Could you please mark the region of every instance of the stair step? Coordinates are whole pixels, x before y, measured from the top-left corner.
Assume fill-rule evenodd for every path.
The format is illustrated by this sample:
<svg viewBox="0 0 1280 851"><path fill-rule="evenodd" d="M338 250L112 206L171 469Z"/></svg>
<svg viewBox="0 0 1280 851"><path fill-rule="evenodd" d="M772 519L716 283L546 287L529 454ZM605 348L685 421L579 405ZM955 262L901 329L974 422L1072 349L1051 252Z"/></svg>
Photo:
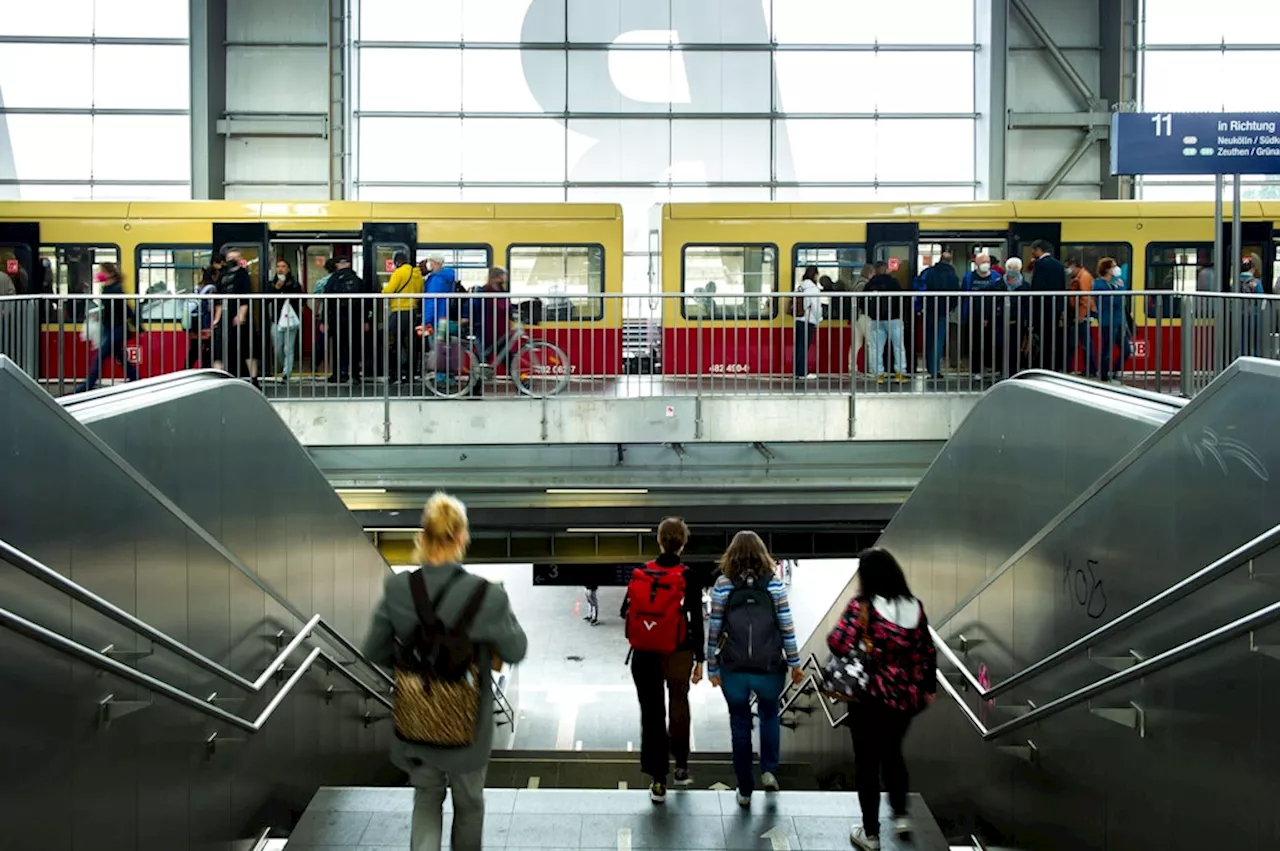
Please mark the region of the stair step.
<svg viewBox="0 0 1280 851"><path fill-rule="evenodd" d="M857 797L854 793L810 792L755 793L748 811L737 806L734 792L671 791L663 807L652 805L645 790L515 790L486 788L485 847L553 847L562 849L630 847L633 840L640 847L649 847L656 838L668 849L784 848L847 848L849 827L861 819ZM414 791L407 788L321 788L292 833L287 849L376 846L391 851L409 851L409 833ZM911 795L907 805L914 823L911 847L915 851L948 851L947 841L921 796ZM888 799L881 797L881 817L889 817ZM451 813L451 803L446 800L445 813Z"/></svg>
<svg viewBox="0 0 1280 851"><path fill-rule="evenodd" d="M495 751L487 776L488 787L527 789L531 781L540 789L576 789L617 790L620 783L625 783L629 789L645 789L651 781L640 770L638 753L610 751L582 752L561 752ZM713 784L720 783L732 788L735 784L731 753L697 753L691 757L689 767L697 789L709 789ZM777 775L784 789L812 791L820 790L818 779L808 764L793 763L780 765Z"/></svg>

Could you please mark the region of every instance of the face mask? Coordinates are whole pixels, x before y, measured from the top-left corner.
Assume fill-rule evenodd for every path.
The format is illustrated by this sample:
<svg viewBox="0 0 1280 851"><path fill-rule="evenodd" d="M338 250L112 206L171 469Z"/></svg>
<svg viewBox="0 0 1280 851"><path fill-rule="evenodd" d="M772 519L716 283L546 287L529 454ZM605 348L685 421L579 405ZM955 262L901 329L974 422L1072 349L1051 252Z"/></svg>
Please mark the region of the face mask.
<svg viewBox="0 0 1280 851"><path fill-rule="evenodd" d="M1014 289L1021 284L1021 275L1016 272L1011 272L1006 274L1006 282L1010 289Z"/></svg>
<svg viewBox="0 0 1280 851"><path fill-rule="evenodd" d="M981 274L985 275L989 273L991 268L991 263L982 263L978 265L978 270Z"/></svg>
<svg viewBox="0 0 1280 851"><path fill-rule="evenodd" d="M286 274L277 274L277 280L282 281L286 280L287 276Z"/></svg>
<svg viewBox="0 0 1280 851"><path fill-rule="evenodd" d="M95 275L95 280L100 283L103 283L107 281L107 277L105 273L100 272Z"/></svg>

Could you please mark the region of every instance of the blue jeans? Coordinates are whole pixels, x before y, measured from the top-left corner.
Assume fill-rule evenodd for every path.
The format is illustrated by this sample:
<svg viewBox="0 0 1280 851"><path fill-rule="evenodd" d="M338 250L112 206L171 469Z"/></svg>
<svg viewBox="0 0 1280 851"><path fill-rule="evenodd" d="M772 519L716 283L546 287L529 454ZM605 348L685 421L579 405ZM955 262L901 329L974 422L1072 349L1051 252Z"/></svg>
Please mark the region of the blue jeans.
<svg viewBox="0 0 1280 851"><path fill-rule="evenodd" d="M760 725L760 768L762 773L776 773L779 767L781 730L779 710L779 700L785 686L786 673L766 674L721 672L721 687L729 708L733 762L739 792L748 796L754 789L751 694L755 693Z"/></svg>
<svg viewBox="0 0 1280 851"><path fill-rule="evenodd" d="M127 329L104 327L96 353L90 362L88 374L83 384L78 387L79 391L91 390L96 387L100 379L102 365L106 357L114 357L125 367L127 381L135 381L138 377L134 364L128 362L126 355Z"/></svg>
<svg viewBox="0 0 1280 851"><path fill-rule="evenodd" d="M872 377L878 377L885 373L885 346L887 341L892 348L893 355L892 360L893 372L903 374L907 373L903 323L900 318L890 320L872 320L870 336L871 340L870 347L867 352L865 364Z"/></svg>
<svg viewBox="0 0 1280 851"><path fill-rule="evenodd" d="M1105 382L1111 378L1113 371L1123 369L1123 365L1128 360L1127 351L1128 342L1127 325L1122 321L1118 324L1100 326L1099 367L1099 378ZM1117 348L1119 356L1116 360Z"/></svg>
<svg viewBox="0 0 1280 851"><path fill-rule="evenodd" d="M930 376L937 376L941 374L942 359L945 354L949 319L949 313L938 310L931 311L926 308L924 323L925 342L927 365Z"/></svg>

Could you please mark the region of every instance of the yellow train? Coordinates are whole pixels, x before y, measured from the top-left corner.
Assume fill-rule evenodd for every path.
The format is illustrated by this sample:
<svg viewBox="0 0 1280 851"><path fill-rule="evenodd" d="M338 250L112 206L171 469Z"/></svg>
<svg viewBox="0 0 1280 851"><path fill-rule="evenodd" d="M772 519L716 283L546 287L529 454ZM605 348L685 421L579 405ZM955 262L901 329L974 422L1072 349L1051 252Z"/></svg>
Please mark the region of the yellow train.
<svg viewBox="0 0 1280 851"><path fill-rule="evenodd" d="M425 204L338 202L0 202L0 263L23 293L89 293L97 264L108 261L120 265L128 293L192 292L215 253L238 249L250 266L256 287L263 288L280 259L288 261L306 291L312 291L328 257L348 257L369 284L379 290L391 272L387 267L397 250L419 259L441 253L466 285L484 284L489 265L506 266L514 297L542 297L548 308L536 333L565 349L577 374L617 374L621 365L621 303L598 296L622 290L622 208L612 204ZM142 302L139 333L128 348L141 377L188 367L188 339L180 321L188 307L183 301L154 299ZM79 380L89 359L80 332L86 302L71 300L41 306L39 374ZM301 338L307 346L316 334L303 332ZM304 328L315 322L307 308ZM108 361L107 376L121 368Z"/></svg>

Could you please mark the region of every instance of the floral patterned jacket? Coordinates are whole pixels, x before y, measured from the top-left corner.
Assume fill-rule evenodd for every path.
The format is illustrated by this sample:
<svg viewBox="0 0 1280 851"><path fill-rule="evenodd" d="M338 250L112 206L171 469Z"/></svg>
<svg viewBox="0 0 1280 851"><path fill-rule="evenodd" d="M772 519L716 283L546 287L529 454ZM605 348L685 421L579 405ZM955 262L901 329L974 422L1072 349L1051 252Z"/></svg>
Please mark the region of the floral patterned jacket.
<svg viewBox="0 0 1280 851"><path fill-rule="evenodd" d="M859 620L860 606L871 605L866 628L872 643L868 663L869 672L868 694L890 708L913 713L923 710L936 690L936 650L928 629L928 622L921 603L914 601L919 608L918 623L907 629L882 614L878 605L854 597L849 603L840 621L828 637L827 644L832 653L843 658L851 655L862 636Z"/></svg>

